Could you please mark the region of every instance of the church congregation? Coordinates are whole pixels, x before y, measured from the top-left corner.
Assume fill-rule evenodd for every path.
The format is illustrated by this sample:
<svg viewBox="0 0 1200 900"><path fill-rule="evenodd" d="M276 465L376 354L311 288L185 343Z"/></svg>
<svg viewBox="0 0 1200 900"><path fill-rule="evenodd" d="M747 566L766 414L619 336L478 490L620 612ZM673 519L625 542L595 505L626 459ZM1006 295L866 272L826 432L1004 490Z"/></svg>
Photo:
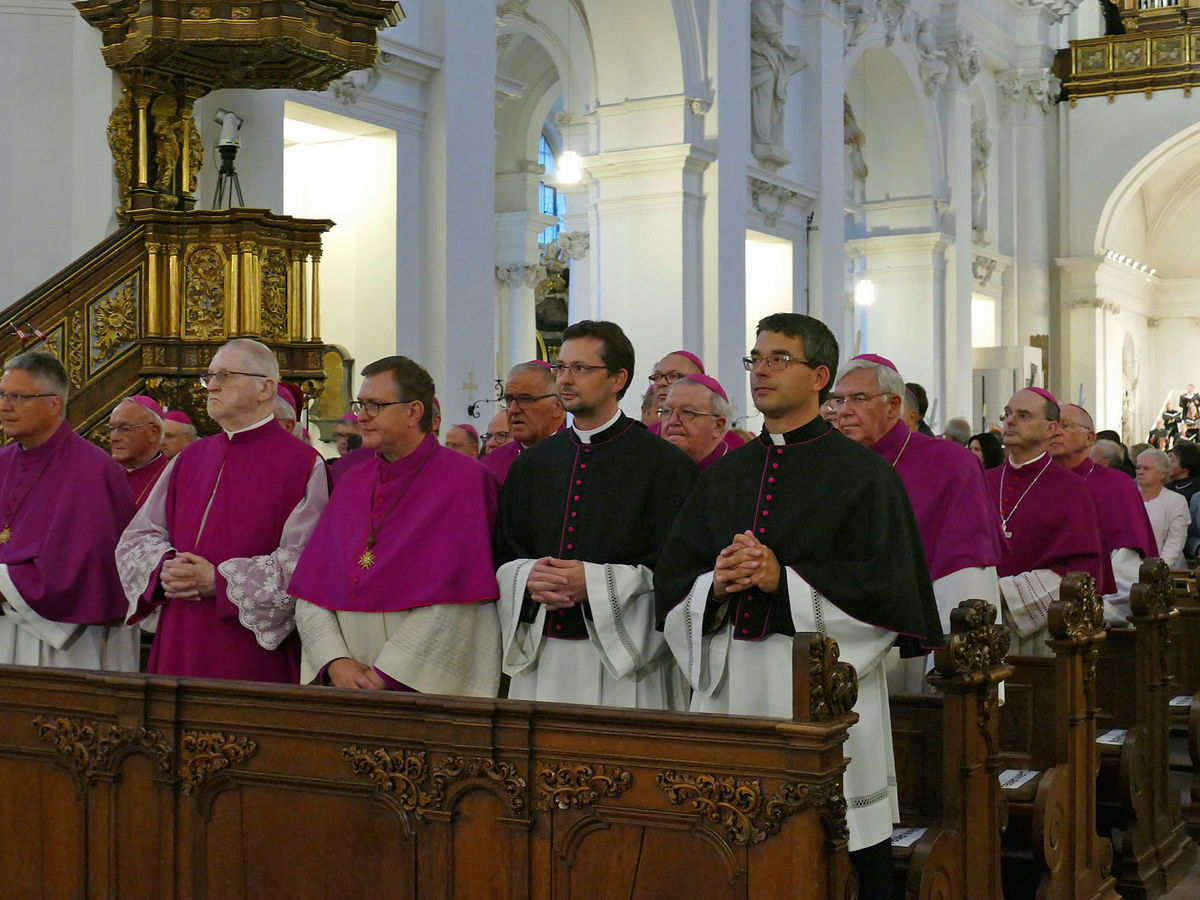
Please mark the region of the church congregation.
<svg viewBox="0 0 1200 900"><path fill-rule="evenodd" d="M136 672L138 628L153 635L145 671L156 674L790 718L792 635L816 630L834 637L858 676L857 721L846 741L849 847L865 897L889 895L892 827L898 818L888 695L919 694L960 599L981 598L999 607L1016 653L1047 655L1047 613L1067 572L1087 572L1101 588L1110 627L1125 627L1131 586L1144 559L1183 552L1175 519L1189 482L1166 485L1160 450L1139 455L1137 481L1090 458L1096 435L1090 413L1035 386L1018 390L1003 409L1003 463L991 468L958 441L924 435L911 388L887 358L866 353L840 363L838 341L818 318L781 312L758 321L755 344L743 361L764 428L744 442L729 430L731 411L725 390L686 350L664 356L649 377L659 428L648 428L619 408L637 370L633 345L618 323L584 320L567 327L558 359L515 365L503 386L503 419L488 426L511 437L479 458L438 442L435 385L423 366L404 356L385 357L364 367L352 417L338 422L340 459L328 467L305 439L273 353L255 340L235 339L220 347L202 380L217 434L191 442L190 425L143 394L121 400L110 415L111 458L72 432L62 417L70 380L54 356L32 350L8 360L0 384L0 422L11 442L0 451L0 594L0 659L17 663ZM167 425L183 426L183 449L167 448Z"/></svg>

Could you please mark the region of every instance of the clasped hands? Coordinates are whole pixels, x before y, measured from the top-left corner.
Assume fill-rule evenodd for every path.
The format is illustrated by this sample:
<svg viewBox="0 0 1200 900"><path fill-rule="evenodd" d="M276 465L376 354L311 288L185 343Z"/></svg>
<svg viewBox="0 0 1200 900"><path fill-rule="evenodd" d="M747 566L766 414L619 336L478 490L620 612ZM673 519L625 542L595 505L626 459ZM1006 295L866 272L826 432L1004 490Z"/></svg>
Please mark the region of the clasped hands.
<svg viewBox="0 0 1200 900"><path fill-rule="evenodd" d="M750 530L734 535L733 542L719 553L715 563L712 592L715 598L756 588L766 593L777 593L780 583L781 569L777 558L771 549L757 539Z"/></svg>
<svg viewBox="0 0 1200 900"><path fill-rule="evenodd" d="M527 580L526 588L529 595L535 602L543 604L548 612L572 607L587 600L587 591L584 566L582 561L544 557L535 562Z"/></svg>
<svg viewBox="0 0 1200 900"><path fill-rule="evenodd" d="M160 579L165 595L168 599L198 601L215 595L215 567L204 558L190 552L180 552L174 557L165 561L161 567Z"/></svg>

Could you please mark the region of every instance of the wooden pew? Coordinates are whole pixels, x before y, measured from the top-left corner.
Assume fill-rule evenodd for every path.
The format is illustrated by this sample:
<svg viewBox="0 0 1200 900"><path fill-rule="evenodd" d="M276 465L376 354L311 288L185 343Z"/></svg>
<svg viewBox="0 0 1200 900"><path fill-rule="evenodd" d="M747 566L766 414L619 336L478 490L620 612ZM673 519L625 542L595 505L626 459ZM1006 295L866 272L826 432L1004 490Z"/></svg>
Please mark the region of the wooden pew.
<svg viewBox="0 0 1200 900"><path fill-rule="evenodd" d="M1098 825L1101 833L1113 838L1114 871L1119 891L1126 897L1152 898L1161 897L1181 880L1196 860L1197 852L1182 817L1178 792L1170 787L1170 701L1175 693L1166 663L1173 621L1178 619L1169 569L1161 559L1145 559L1131 593L1131 628L1111 629L1100 655L1097 673L1097 697L1101 768L1097 792ZM1102 735L1124 732L1123 741L1104 742Z"/></svg>
<svg viewBox="0 0 1200 900"><path fill-rule="evenodd" d="M693 897L845 900L857 890L847 851L842 748L857 690L853 668L836 660L836 643L814 635L795 636L795 720L789 721L436 696L0 667L0 811L7 839L0 842L0 882L4 899L87 897L91 900L312 897L527 898Z"/></svg>
<svg viewBox="0 0 1200 900"><path fill-rule="evenodd" d="M1111 843L1096 832L1096 776L1099 764L1096 742L1096 664L1105 638L1103 606L1092 577L1082 573L1068 573L1061 586L1060 599L1050 606L1048 623L1053 657L1008 657L1012 673L1006 681L1006 700L999 717L1002 768L1038 773L1019 786L1003 789L1009 822L1002 840L1002 868L1006 897L1069 898L1115 898Z"/></svg>
<svg viewBox="0 0 1200 900"><path fill-rule="evenodd" d="M1173 623L1173 632L1168 652L1167 666L1174 683L1170 711L1171 745L1171 770L1174 775L1173 784L1181 790L1182 814L1190 835L1195 840L1200 840L1200 651L1200 579L1195 569L1171 572L1175 605L1180 615Z"/></svg>
<svg viewBox="0 0 1200 900"><path fill-rule="evenodd" d="M997 763L996 685L1011 672L1003 663L1010 642L1006 627L996 624L997 608L981 600L966 600L952 612L948 645L935 653L935 670L927 677L941 695L897 696L890 697L893 741L901 806L901 829L896 833L911 837L907 829L924 829L914 844L904 840L892 849L897 871L898 895L913 900L943 897L1001 900L1000 863L1001 803Z"/></svg>

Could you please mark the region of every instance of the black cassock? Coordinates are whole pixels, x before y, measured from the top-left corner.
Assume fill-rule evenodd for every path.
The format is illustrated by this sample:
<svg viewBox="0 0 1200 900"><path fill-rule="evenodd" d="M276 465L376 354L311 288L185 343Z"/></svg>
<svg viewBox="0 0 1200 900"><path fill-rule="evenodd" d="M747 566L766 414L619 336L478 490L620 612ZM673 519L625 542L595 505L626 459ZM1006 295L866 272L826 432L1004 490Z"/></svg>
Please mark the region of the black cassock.
<svg viewBox="0 0 1200 900"><path fill-rule="evenodd" d="M775 446L767 433L728 454L703 473L680 512L654 573L660 627L668 612L688 595L697 576L713 570L718 553L732 542L736 534L749 530L774 552L781 566L791 567L819 593L851 617L899 634L902 655L917 655L943 643L943 635L917 527L903 482L882 457L845 437L818 418L784 436L785 446ZM735 640L760 640L772 634L794 634L784 578L776 595L752 590L735 595L728 605L710 600L704 631L714 631L733 619Z"/></svg>
<svg viewBox="0 0 1200 900"><path fill-rule="evenodd" d="M697 476L696 466L684 452L622 414L612 426L591 438L591 443L584 444L570 427L539 442L517 456L501 490L496 541L496 565L516 559L535 559L547 556L603 564L618 564L654 568L676 515ZM582 605L547 615L546 634L553 638L586 638ZM533 602L526 600L526 614L532 616Z"/></svg>

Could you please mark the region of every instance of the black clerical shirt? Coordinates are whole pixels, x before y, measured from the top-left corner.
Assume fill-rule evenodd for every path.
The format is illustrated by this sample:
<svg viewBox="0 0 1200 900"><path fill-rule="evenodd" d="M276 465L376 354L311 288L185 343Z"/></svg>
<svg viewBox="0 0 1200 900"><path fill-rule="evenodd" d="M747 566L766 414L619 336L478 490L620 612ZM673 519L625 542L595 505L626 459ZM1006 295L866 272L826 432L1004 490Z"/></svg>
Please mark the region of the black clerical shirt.
<svg viewBox="0 0 1200 900"><path fill-rule="evenodd" d="M749 529L774 552L781 566L790 566L828 600L856 619L900 633L902 653L918 654L944 640L917 527L903 483L887 461L816 419L784 435L784 446L776 446L766 432L724 457L703 473L680 512L654 574L660 627L670 609L686 597L698 575L713 570L719 550L731 544L735 535ZM710 612L720 614L706 618L706 631L720 627L733 618L735 640L759 640L773 633L793 634L783 575L776 595L752 590L732 595L728 604L710 599Z"/></svg>
<svg viewBox="0 0 1200 900"><path fill-rule="evenodd" d="M695 464L683 451L622 414L612 426L592 436L589 444L582 443L571 427L540 441L517 457L501 489L497 522L496 565L516 559L536 559L547 556L596 563L654 567L677 512L698 474ZM553 637L581 639L586 637L581 604L547 616L546 634Z"/></svg>

